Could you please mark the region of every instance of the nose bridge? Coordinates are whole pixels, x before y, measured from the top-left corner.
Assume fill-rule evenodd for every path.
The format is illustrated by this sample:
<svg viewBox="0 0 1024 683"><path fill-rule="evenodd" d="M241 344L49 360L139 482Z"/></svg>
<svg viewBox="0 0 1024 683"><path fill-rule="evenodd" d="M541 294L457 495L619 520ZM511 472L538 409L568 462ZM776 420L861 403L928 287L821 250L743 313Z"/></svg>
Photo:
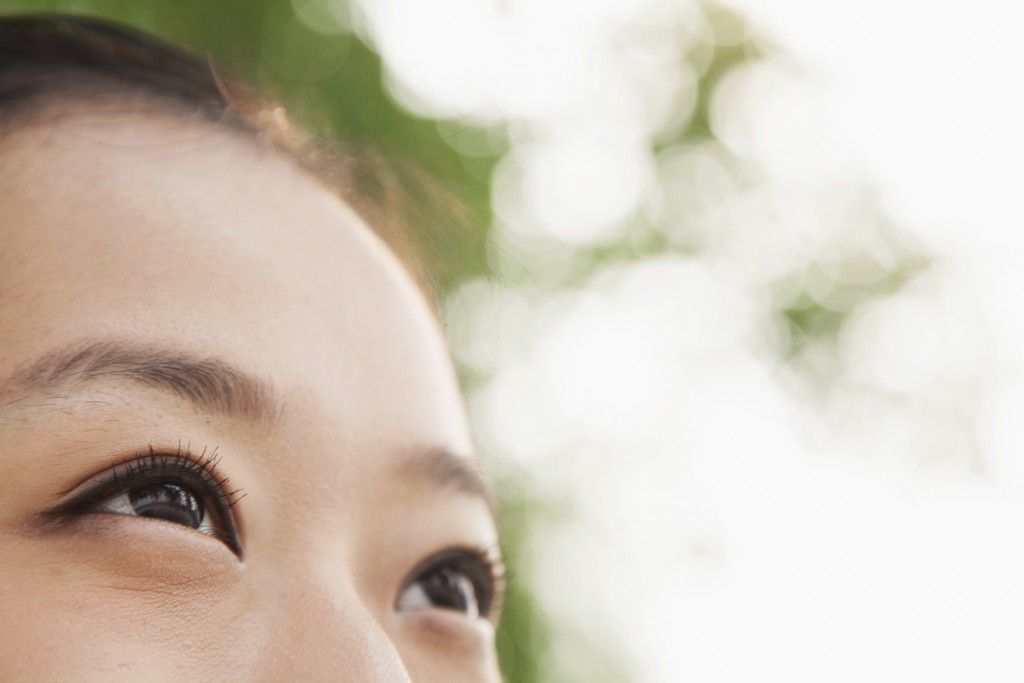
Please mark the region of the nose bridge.
<svg viewBox="0 0 1024 683"><path fill-rule="evenodd" d="M317 580L311 575L300 577L292 575L278 583L280 588L270 631L257 668L257 678L261 680L289 680L373 683L411 683L395 645L382 626L367 607L350 581L336 580L331 581Z"/></svg>

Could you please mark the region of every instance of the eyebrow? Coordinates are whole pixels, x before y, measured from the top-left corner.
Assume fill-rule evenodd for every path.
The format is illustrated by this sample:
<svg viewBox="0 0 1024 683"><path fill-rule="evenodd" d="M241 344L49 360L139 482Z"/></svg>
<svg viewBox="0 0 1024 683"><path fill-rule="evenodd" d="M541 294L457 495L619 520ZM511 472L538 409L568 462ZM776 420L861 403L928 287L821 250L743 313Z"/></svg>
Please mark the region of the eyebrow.
<svg viewBox="0 0 1024 683"><path fill-rule="evenodd" d="M223 414L253 423L262 423L278 420L283 411L283 405L270 383L220 358L198 356L171 348L119 341L106 340L75 343L50 352L15 370L2 386L9 391L48 392L79 383L109 379L126 380L173 393L205 411ZM403 463L398 475L478 498L486 504L492 516L496 516L496 497L490 484L471 458L443 448L427 448Z"/></svg>
<svg viewBox="0 0 1024 683"><path fill-rule="evenodd" d="M277 419L283 407L269 383L219 358L195 356L189 353L169 348L117 341L93 341L72 344L50 352L27 365L15 370L5 383L8 389L27 391L51 391L70 384L108 379L127 380L174 393L204 411L227 415L254 423L263 423Z"/></svg>
<svg viewBox="0 0 1024 683"><path fill-rule="evenodd" d="M444 448L432 448L421 452L405 463L403 473L414 480L425 480L443 489L447 489L482 499L494 517L497 507L496 496L490 483L478 468L470 456L457 454Z"/></svg>

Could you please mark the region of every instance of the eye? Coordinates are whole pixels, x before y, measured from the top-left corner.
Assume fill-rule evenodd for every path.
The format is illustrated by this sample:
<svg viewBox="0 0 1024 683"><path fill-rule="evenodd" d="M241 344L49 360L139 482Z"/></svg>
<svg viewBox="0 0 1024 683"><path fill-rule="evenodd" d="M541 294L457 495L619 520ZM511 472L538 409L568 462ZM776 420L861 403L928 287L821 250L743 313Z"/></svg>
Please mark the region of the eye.
<svg viewBox="0 0 1024 683"><path fill-rule="evenodd" d="M148 454L121 463L99 477L95 483L88 482L68 501L52 511L53 516L64 520L89 513L106 513L155 519L182 525L219 539L240 557L241 549L231 508L239 498L239 491L227 489L228 479L217 474L216 468L219 458L215 451L208 455L204 452L194 458L190 452L179 450L173 454L160 454L151 449Z"/></svg>
<svg viewBox="0 0 1024 683"><path fill-rule="evenodd" d="M409 612L431 608L452 610L463 614L470 619L489 618L496 612L502 579L499 561L486 551L453 550L446 551L427 560L411 573L411 579L406 582L396 601L398 611Z"/></svg>
<svg viewBox="0 0 1024 683"><path fill-rule="evenodd" d="M180 524L213 535L214 527L206 512L201 496L186 485L168 481L148 484L119 495L98 506L99 510L120 514L160 519Z"/></svg>

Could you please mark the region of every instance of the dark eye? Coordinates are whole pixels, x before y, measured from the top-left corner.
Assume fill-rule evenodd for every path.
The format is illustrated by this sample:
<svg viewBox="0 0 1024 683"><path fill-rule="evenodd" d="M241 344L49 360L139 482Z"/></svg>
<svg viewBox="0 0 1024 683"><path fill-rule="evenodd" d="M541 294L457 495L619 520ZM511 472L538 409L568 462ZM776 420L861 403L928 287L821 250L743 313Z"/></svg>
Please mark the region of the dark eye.
<svg viewBox="0 0 1024 683"><path fill-rule="evenodd" d="M463 551L447 551L428 560L412 573L412 579L406 583L396 602L396 609L407 612L433 608L453 610L473 619L490 617L494 610L500 579L497 561L489 557L486 552Z"/></svg>
<svg viewBox="0 0 1024 683"><path fill-rule="evenodd" d="M194 458L187 452L164 455L152 452L148 455L123 462L101 477L97 483L84 485L84 490L53 511L56 516L68 519L78 515L98 512L157 519L181 525L219 539L237 554L241 554L237 531L230 508L238 498L238 491L226 490L227 479L216 475L217 454Z"/></svg>
<svg viewBox="0 0 1024 683"><path fill-rule="evenodd" d="M120 514L160 519L176 523L209 533L213 530L212 523L207 517L201 497L187 486L172 482L158 482L145 485L114 497L98 506L100 510Z"/></svg>

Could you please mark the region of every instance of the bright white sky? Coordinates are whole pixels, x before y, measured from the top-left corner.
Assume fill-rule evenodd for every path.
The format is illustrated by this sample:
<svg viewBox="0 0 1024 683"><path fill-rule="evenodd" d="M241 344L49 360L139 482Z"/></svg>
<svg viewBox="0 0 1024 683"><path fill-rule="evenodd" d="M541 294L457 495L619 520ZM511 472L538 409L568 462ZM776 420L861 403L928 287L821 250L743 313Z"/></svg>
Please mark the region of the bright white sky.
<svg viewBox="0 0 1024 683"><path fill-rule="evenodd" d="M892 216L926 242L939 261L933 282L879 311L879 322L860 338L860 364L878 370L868 379L881 386L923 365L934 386L962 394L959 402L987 467L984 476L936 476L935 471L898 472L887 460L907 444L876 421L859 428L881 431L874 454L861 439L857 460L796 464L761 493L763 518L744 543L756 561L737 564L706 591L692 593L723 621L710 624L712 648L687 655L683 638L674 664L667 661L660 680L728 681L757 680L816 681L1017 681L1023 679L1024 544L1021 429L1024 308L1024 130L1024 5L1007 0L973 2L889 0L729 0L792 53L810 76L793 100L811 111L791 111L792 127L775 119L771 133L785 142L765 150L803 167L825 167L815 154L834 154L837 163L860 168L882 192ZM694 638L708 645L708 624L691 621ZM802 149L798 137L819 135L816 149ZM900 385L919 400L925 383ZM758 500L757 486L740 499Z"/></svg>
<svg viewBox="0 0 1024 683"><path fill-rule="evenodd" d="M911 221L926 226L932 238L949 239L953 247L971 250L1020 244L1018 233L1024 208L1019 189L1024 175L1024 136L1019 128L1024 107L1024 43L1021 39L1024 6L1012 0L981 0L969 4L947 0L864 0L841 2L834 0L728 0L730 4L760 23L802 62L826 78L831 116L853 153L878 175L882 188Z"/></svg>

